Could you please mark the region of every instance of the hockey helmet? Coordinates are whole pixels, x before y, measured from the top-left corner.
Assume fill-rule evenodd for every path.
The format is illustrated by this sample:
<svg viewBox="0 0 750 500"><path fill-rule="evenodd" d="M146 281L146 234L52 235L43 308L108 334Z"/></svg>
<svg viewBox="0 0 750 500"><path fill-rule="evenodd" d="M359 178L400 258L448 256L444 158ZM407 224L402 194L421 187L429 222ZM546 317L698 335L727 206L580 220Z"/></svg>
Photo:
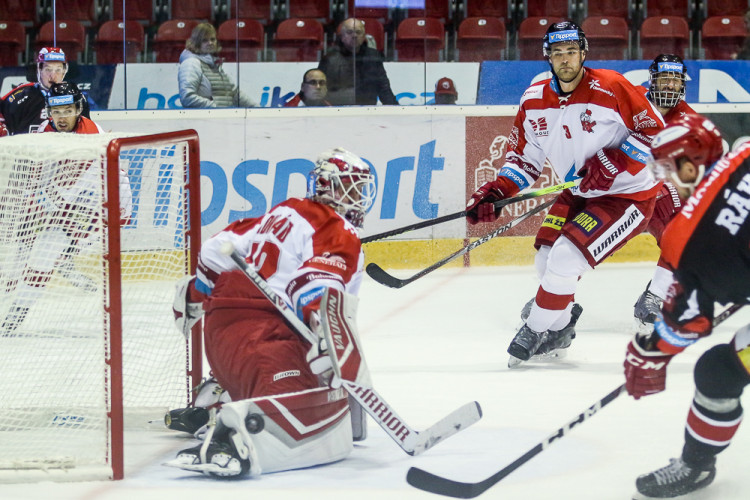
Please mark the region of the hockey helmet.
<svg viewBox="0 0 750 500"><path fill-rule="evenodd" d="M712 122L704 117L696 114L686 114L668 125L654 137L651 146L651 158L649 164L657 178L663 179L667 178L679 187L692 190L700 183L706 172L724 153L723 141L720 132ZM680 163L684 159L689 160L697 169L697 176L694 181L685 181L679 178L678 174Z"/></svg>
<svg viewBox="0 0 750 500"><path fill-rule="evenodd" d="M649 68L650 77L649 80L649 99L658 106L666 108L671 108L677 105L680 100L684 99L686 90L686 68L682 60L679 56L672 54L659 54L653 61ZM671 90L667 89L660 89L658 83L659 78L675 79L680 81L679 89L675 88Z"/></svg>
<svg viewBox="0 0 750 500"><path fill-rule="evenodd" d="M352 223L356 227L362 227L365 215L374 202L376 191L375 178L366 162L354 154L342 148L337 148L321 154L317 160L314 168L308 176L307 191L307 197L313 200L330 206Z"/></svg>
<svg viewBox="0 0 750 500"><path fill-rule="evenodd" d="M63 50L57 47L44 47L39 50L37 57L37 64L41 65L42 64L48 62L61 62L67 65L67 61L66 56Z"/></svg>
<svg viewBox="0 0 750 500"><path fill-rule="evenodd" d="M577 42L581 51L588 51L588 44L584 31L576 24L569 21L562 21L564 22L554 23L549 26L543 38L543 52L545 57L549 58L551 47L554 43L565 42Z"/></svg>
<svg viewBox="0 0 750 500"><path fill-rule="evenodd" d="M46 104L50 116L52 107L75 104L76 114L80 114L83 109L83 95L79 88L72 82L61 82L52 84L46 97Z"/></svg>

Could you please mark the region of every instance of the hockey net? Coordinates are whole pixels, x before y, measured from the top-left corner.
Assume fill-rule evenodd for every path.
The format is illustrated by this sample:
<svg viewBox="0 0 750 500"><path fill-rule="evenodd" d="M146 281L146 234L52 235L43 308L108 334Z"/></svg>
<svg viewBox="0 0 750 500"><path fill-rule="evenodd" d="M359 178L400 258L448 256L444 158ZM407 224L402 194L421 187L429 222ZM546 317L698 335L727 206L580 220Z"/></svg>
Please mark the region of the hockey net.
<svg viewBox="0 0 750 500"><path fill-rule="evenodd" d="M0 481L118 479L123 477L123 428L148 427L151 420L161 422L167 409L186 406L190 390L201 378L200 332L195 328L188 339L176 329L172 309L175 281L193 271L200 244L199 153L197 134L192 130L144 136L55 134L30 134L0 139L0 409Z"/></svg>

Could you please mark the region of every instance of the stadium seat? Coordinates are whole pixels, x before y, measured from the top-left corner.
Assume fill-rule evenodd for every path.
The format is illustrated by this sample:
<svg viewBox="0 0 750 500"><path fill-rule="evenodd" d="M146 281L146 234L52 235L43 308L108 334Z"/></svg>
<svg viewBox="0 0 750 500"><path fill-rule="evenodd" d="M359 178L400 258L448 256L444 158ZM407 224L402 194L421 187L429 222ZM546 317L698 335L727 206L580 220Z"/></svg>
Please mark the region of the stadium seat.
<svg viewBox="0 0 750 500"><path fill-rule="evenodd" d="M62 18L70 20L75 20L79 22L85 27L89 27L98 26L100 14L99 0L54 0L55 10L58 19ZM52 16L52 0L48 9L49 16Z"/></svg>
<svg viewBox="0 0 750 500"><path fill-rule="evenodd" d="M591 17L619 17L628 20L633 18L635 7L632 0L584 0L582 6L583 11L580 17L584 19ZM588 32L584 30L588 37Z"/></svg>
<svg viewBox="0 0 750 500"><path fill-rule="evenodd" d="M379 20L386 26L388 26L391 20L390 12L390 8L372 7L364 7L360 5L358 0L347 0L345 6L344 19L353 17L362 18L374 18ZM367 4L371 4L374 2L364 2Z"/></svg>
<svg viewBox="0 0 750 500"><path fill-rule="evenodd" d="M569 4L569 0L524 0L522 8L523 18L534 17L551 17L567 19L571 19L574 17Z"/></svg>
<svg viewBox="0 0 750 500"><path fill-rule="evenodd" d="M424 0L424 8L406 8L406 15L409 17L424 17L435 18L441 20L445 26L453 17L453 6L454 2L450 0Z"/></svg>
<svg viewBox="0 0 750 500"><path fill-rule="evenodd" d="M463 20L458 27L456 38L457 60L461 62L481 62L487 60L499 60L504 59L504 53L506 46L506 29L503 19L491 17L471 17Z"/></svg>
<svg viewBox="0 0 750 500"><path fill-rule="evenodd" d="M290 18L279 23L272 43L275 60L281 62L318 61L320 53L323 49L325 41L323 25L315 19L298 19Z"/></svg>
<svg viewBox="0 0 750 500"><path fill-rule="evenodd" d="M703 0L704 12L706 18L716 16L727 16L731 15L742 16L748 11L749 3L747 0Z"/></svg>
<svg viewBox="0 0 750 500"><path fill-rule="evenodd" d="M237 61L244 62L259 62L262 58L262 54L265 48L265 37L263 25L258 21L254 19L230 19L222 23L217 30L217 38L219 43L222 47L220 54L226 61L233 62Z"/></svg>
<svg viewBox="0 0 750 500"><path fill-rule="evenodd" d="M179 62L179 56L184 49L186 41L190 36L194 28L199 24L199 20L187 19L175 19L168 20L159 25L158 29L153 41L153 47L155 54L154 62Z"/></svg>
<svg viewBox="0 0 750 500"><path fill-rule="evenodd" d="M202 21L211 21L215 19L214 0L167 0L167 14L169 19L190 19Z"/></svg>
<svg viewBox="0 0 750 500"><path fill-rule="evenodd" d="M55 46L59 47L64 51L69 62L74 61L82 62L85 55L86 39L85 27L80 22L73 20L59 20L55 23L51 20L42 25L36 38L35 45L36 50L46 46Z"/></svg>
<svg viewBox="0 0 750 500"><path fill-rule="evenodd" d="M517 40L517 51L518 59L523 60L541 60L543 56L542 48L543 38L549 26L554 23L565 20L559 17L527 17L518 25Z"/></svg>
<svg viewBox="0 0 750 500"><path fill-rule="evenodd" d="M26 36L25 27L20 22L12 21L0 21L0 66L20 66L23 64L22 57L26 49Z"/></svg>
<svg viewBox="0 0 750 500"><path fill-rule="evenodd" d="M438 18L429 18L414 17L404 19L398 24L395 40L395 48L398 61L403 62L409 61L414 62L439 62L442 58L442 52L445 46L445 31L443 23Z"/></svg>
<svg viewBox="0 0 750 500"><path fill-rule="evenodd" d="M333 0L283 0L282 3L286 2L285 13L282 17L287 18L315 19L324 25L331 23L336 8L334 4Z"/></svg>
<svg viewBox="0 0 750 500"><path fill-rule="evenodd" d="M678 16L690 19L692 16L692 0L642 0L641 13L641 18L644 19L649 17L662 16Z"/></svg>
<svg viewBox="0 0 750 500"><path fill-rule="evenodd" d="M589 50L586 58L589 60L620 60L629 58L629 36L630 32L626 19L622 17L596 16L590 16L582 22L581 27L585 33L589 43Z"/></svg>
<svg viewBox="0 0 750 500"><path fill-rule="evenodd" d="M144 50L144 27L136 20L123 21L115 20L104 22L99 28L95 45L96 49L96 64L115 64L123 62L123 32L124 30L125 44L126 62L131 63L138 62L139 54Z"/></svg>
<svg viewBox="0 0 750 500"><path fill-rule="evenodd" d="M228 14L229 18L238 19L252 19L256 20L265 26L271 24L276 16L274 0L227 0L228 4Z"/></svg>
<svg viewBox="0 0 750 500"><path fill-rule="evenodd" d="M505 24L511 19L512 15L509 8L513 1L503 0L474 0L462 2L464 14L464 18L476 17L495 18L501 18Z"/></svg>
<svg viewBox="0 0 750 500"><path fill-rule="evenodd" d="M688 58L690 45L690 29L686 18L681 16L656 16L645 18L639 31L639 59L652 59L663 53L675 54L684 59Z"/></svg>
<svg viewBox="0 0 750 500"><path fill-rule="evenodd" d="M43 10L41 6L41 0L0 0L0 18L18 22L28 27L38 27L43 19Z"/></svg>
<svg viewBox="0 0 750 500"><path fill-rule="evenodd" d="M128 20L133 20L137 21L143 25L149 26L156 22L160 14L160 6L155 3L159 0L128 0L125 9L125 15ZM110 20L123 20L123 2L120 0L110 0Z"/></svg>
<svg viewBox="0 0 750 500"><path fill-rule="evenodd" d="M387 44L387 36L383 24L378 19L374 18L366 19L368 18L358 18L364 25L366 34L372 37L375 42L377 50L379 51L385 56Z"/></svg>
<svg viewBox="0 0 750 500"><path fill-rule="evenodd" d="M716 59L720 60L731 59L733 54L737 53L742 45L747 35L746 27L742 16L716 16L707 18L702 26L701 35L701 44L705 59Z"/></svg>

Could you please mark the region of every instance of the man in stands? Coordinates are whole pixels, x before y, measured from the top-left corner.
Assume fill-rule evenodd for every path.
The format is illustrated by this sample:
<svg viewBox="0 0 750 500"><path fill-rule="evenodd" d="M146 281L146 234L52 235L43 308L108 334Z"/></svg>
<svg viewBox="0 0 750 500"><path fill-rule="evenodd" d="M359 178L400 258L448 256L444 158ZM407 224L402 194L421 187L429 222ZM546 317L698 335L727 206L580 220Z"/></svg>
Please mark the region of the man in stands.
<svg viewBox="0 0 750 500"><path fill-rule="evenodd" d="M467 206L467 219L472 224L495 221L499 214L495 212L493 202L507 198L534 184L541 175L547 159L559 178L565 181L582 178L580 186L563 191L556 199L537 234L535 245L538 251L535 261L540 282L537 294L521 314L525 322L509 346L509 366L513 367L537 354L544 354L568 347L575 335L574 327L582 308L573 302L579 278L645 229L654 207L655 197L660 187L645 164L652 137L663 127L662 117L640 91L617 72L583 67L589 45L584 33L576 24L567 21L551 24L543 38L543 51L553 73L552 78L533 84L522 96L519 110L509 136L509 144L505 159L496 179L481 186L471 197Z"/></svg>
<svg viewBox="0 0 750 500"><path fill-rule="evenodd" d="M52 83L46 98L46 109L49 119L40 124L39 132L59 132L83 134L93 134L105 132L98 124L82 115L85 98L76 85L70 82Z"/></svg>
<svg viewBox="0 0 750 500"><path fill-rule="evenodd" d="M174 307L178 329L186 333L205 311L204 331L205 353L216 381L233 400L220 406L215 424L209 423L201 445L181 451L169 466L219 477L245 476L325 464L348 456L353 447L352 441L364 438L364 414L358 405L349 406L346 390L331 387L330 373L315 366L325 356L319 343L312 346L295 331L276 308L221 249L228 241L277 294L314 333L320 334L325 311L320 311L321 299L329 288L357 295L362 280L364 257L357 231L375 197L374 178L366 161L348 151L338 148L321 154L310 174L306 199L292 198L274 206L264 217L238 220L201 245L197 276L180 281Z"/></svg>
<svg viewBox="0 0 750 500"><path fill-rule="evenodd" d="M674 271L676 280L670 288L652 330L645 334L637 333L628 345L624 365L627 392L636 399L664 391L667 366L672 357L712 332L715 315L715 304L747 304L750 296L750 225L747 207L750 203L750 147L747 143L722 157L723 147L721 136L713 123L698 115L687 115L670 124L654 138L652 145L653 160L650 164L658 177L666 178L695 194L665 230L662 240L662 256ZM730 342L715 345L701 355L694 368L695 394L688 413L681 456L670 460L667 466L636 478L637 498L680 498L711 483L716 476L716 455L729 446L742 420L743 412L740 397L750 381L750 324L737 331Z"/></svg>
<svg viewBox="0 0 750 500"><path fill-rule="evenodd" d="M48 118L46 110L46 97L52 84L62 82L68 70L68 66L65 54L59 47L43 47L37 55L37 82L19 85L0 99L0 117L4 117L7 132L11 135L36 132L44 121ZM82 115L87 118L90 116L88 103L84 95L82 103Z"/></svg>
<svg viewBox="0 0 750 500"><path fill-rule="evenodd" d="M304 73L300 92L284 105L286 107L311 106L331 106L330 102L326 100L327 92L327 81L325 73L318 69L310 69Z"/></svg>

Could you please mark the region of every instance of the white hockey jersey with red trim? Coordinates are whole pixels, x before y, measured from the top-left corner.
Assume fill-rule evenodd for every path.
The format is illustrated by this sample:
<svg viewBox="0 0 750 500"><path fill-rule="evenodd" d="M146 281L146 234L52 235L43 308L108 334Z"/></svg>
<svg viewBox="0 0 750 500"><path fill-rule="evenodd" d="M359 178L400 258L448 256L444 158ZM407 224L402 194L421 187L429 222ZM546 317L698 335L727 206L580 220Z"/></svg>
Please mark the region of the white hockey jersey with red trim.
<svg viewBox="0 0 750 500"><path fill-rule="evenodd" d="M356 228L329 206L306 199L293 198L277 205L261 218L244 219L236 221L204 243L201 249L197 272L196 290L209 295L219 274L237 268L231 258L220 251L222 246L227 240L268 283L277 295L284 299L301 317L301 307L313 301L320 296L326 287L332 287L354 295L358 294L363 275L364 257Z"/></svg>
<svg viewBox="0 0 750 500"><path fill-rule="evenodd" d="M573 193L585 197L615 195L640 200L654 196L657 184L650 171L645 165L649 153L651 139L665 124L657 109L646 99L641 90L631 84L620 74L611 70L585 68L584 76L574 91L563 96L555 79L548 79L530 86L524 93L508 140L509 144L505 162L498 174L508 177L522 189L530 186L539 178L547 159L560 179L568 181L581 177L580 172L586 161L602 148L619 148L627 154L627 171L617 176L611 188L606 191L591 190L582 194L575 188Z"/></svg>

